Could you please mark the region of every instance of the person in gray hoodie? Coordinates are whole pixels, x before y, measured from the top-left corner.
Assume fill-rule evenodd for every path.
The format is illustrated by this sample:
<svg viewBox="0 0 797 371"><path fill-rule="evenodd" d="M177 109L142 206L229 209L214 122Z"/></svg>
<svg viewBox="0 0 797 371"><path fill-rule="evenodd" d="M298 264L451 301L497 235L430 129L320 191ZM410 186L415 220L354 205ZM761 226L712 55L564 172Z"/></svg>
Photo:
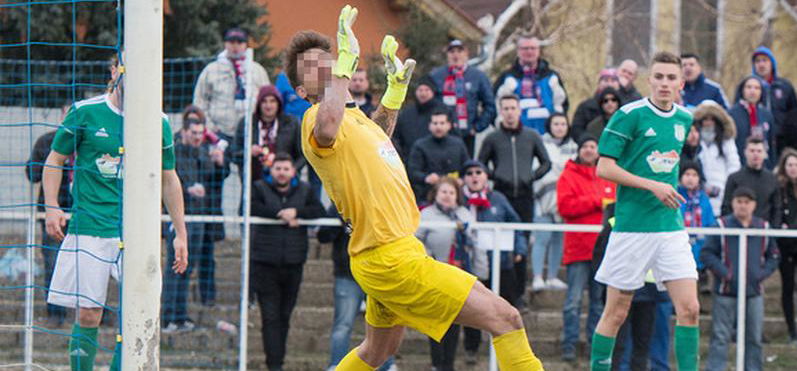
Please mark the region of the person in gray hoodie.
<svg viewBox="0 0 797 371"><path fill-rule="evenodd" d="M701 251L700 259L715 276L712 315L712 333L706 366L706 370L726 370L728 344L729 346L735 323L737 303L739 268L739 237L732 235L713 235L708 237ZM747 241L747 263L745 339L745 371L760 371L763 365L762 338L764 311L764 304L762 295L762 282L772 274L778 266L780 256L774 240L764 236L748 236ZM769 228L769 223L753 214L756 207L756 195L752 189L740 186L733 191L732 202L733 212L718 219L717 223L720 228Z"/></svg>
<svg viewBox="0 0 797 371"><path fill-rule="evenodd" d="M461 189L457 178L444 177L436 183L429 195L430 205L421 211L421 221L452 221L457 223L457 229L420 227L416 233L416 237L423 242L428 254L438 261L454 265L474 274L482 280L487 280L488 274L486 251L476 248L475 237L472 229L468 229L468 223L475 221L475 216L466 208L462 204ZM430 338L429 342L433 368L440 371L453 371L456 352L459 340L460 326L455 324L451 326L439 343Z"/></svg>

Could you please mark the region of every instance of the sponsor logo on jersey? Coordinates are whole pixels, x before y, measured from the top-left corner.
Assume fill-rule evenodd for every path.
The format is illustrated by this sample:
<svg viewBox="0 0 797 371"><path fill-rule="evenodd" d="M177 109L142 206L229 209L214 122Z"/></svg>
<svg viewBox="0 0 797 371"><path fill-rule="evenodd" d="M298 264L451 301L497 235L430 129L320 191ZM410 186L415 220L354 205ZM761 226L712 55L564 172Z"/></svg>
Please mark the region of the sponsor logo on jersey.
<svg viewBox="0 0 797 371"><path fill-rule="evenodd" d="M393 167L400 168L403 166L399 155L397 151L389 139L378 146L378 153L381 158L386 162Z"/></svg>
<svg viewBox="0 0 797 371"><path fill-rule="evenodd" d="M101 176L105 178L114 178L121 177L121 174L119 174L119 166L121 161L121 157L114 157L108 154L104 154L101 158L97 158L95 161L98 170Z"/></svg>
<svg viewBox="0 0 797 371"><path fill-rule="evenodd" d="M670 173L679 162L679 154L674 150L668 151L670 152L661 153L658 151L654 151L648 155L646 159L651 169L655 173Z"/></svg>
<svg viewBox="0 0 797 371"><path fill-rule="evenodd" d="M100 128L95 134L96 137L109 137L108 133L106 132L105 128Z"/></svg>
<svg viewBox="0 0 797 371"><path fill-rule="evenodd" d="M675 125L674 128L674 133L676 140L680 141L684 141L686 135L684 126L680 125Z"/></svg>
<svg viewBox="0 0 797 371"><path fill-rule="evenodd" d="M652 137L656 136L656 134L655 130L651 127L645 132L644 136L647 137Z"/></svg>

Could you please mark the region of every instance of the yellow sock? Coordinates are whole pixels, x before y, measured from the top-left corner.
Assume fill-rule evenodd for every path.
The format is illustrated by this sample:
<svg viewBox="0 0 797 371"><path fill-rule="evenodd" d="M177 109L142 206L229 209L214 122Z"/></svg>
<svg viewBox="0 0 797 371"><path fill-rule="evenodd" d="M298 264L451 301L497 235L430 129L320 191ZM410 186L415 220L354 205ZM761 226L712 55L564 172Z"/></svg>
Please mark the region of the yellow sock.
<svg viewBox="0 0 797 371"><path fill-rule="evenodd" d="M369 365L358 356L357 352L358 348L354 348L344 357L336 367L335 370L340 371L372 371L376 369Z"/></svg>
<svg viewBox="0 0 797 371"><path fill-rule="evenodd" d="M534 354L530 346L524 329L520 329L498 336L493 339L493 344L495 348L497 360L501 371L542 371L543 367L542 363Z"/></svg>

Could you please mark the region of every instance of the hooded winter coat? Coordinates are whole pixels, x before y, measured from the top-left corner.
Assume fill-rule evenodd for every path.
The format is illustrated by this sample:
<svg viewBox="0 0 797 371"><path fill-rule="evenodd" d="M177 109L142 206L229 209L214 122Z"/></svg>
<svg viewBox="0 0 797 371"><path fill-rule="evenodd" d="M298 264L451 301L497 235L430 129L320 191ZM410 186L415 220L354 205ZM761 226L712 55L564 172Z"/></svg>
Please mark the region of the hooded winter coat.
<svg viewBox="0 0 797 371"><path fill-rule="evenodd" d="M411 103L404 106L399 113L393 138L394 144L405 164L408 162L410 152L414 143L425 136L429 134L429 123L431 120L431 114L437 109L446 107L442 103L433 98L425 103Z"/></svg>
<svg viewBox="0 0 797 371"><path fill-rule="evenodd" d="M534 182L534 192L536 211L537 215L552 215L557 222L561 222L557 207L557 197L556 195L557 183L566 164L570 160L575 159L578 149L578 145L569 135L561 140L556 139L549 133L545 133L542 137L543 144L549 157L551 164L551 169L541 178ZM535 159L534 168L538 167L539 163Z"/></svg>
<svg viewBox="0 0 797 371"><path fill-rule="evenodd" d="M558 112L566 114L569 108L567 93L562 80L558 73L550 68L548 62L540 58L535 73L535 92L538 98L525 97L521 94L522 90L523 68L517 59L512 67L501 74L494 84L495 96L499 97L510 94L514 94L520 97L521 117L521 123L526 127L534 129L540 134L545 133L545 122L552 113Z"/></svg>
<svg viewBox="0 0 797 371"><path fill-rule="evenodd" d="M593 224L600 225L602 221L604 201L608 199L615 200L616 184L598 177L596 173L596 167L578 163L573 160L569 160L557 183L557 201L559 212L566 224ZM564 232L564 243L563 264L567 264L584 261L591 261L598 233L588 232Z"/></svg>
<svg viewBox="0 0 797 371"><path fill-rule="evenodd" d="M777 61L772 52L769 48L761 46L755 50L752 56L751 61L758 55L764 55L768 56L772 63L772 77L771 81L762 76L757 76L763 79L766 84L764 85L767 95L766 106L774 116L774 121L778 129L774 134L777 141L777 151L779 154L781 147L790 146L797 149L797 122L789 119L788 115L797 109L797 95L793 86L789 80L778 76ZM752 74L756 75L754 63L753 62ZM737 95L737 101L741 96Z"/></svg>
<svg viewBox="0 0 797 371"><path fill-rule="evenodd" d="M753 130L750 125L750 116L747 102L741 99L744 85L749 79L758 79L764 87L766 82L755 76L750 76L743 79L737 87L736 92L737 99L735 104L729 111L730 116L734 119L737 134L736 139L736 146L742 163L744 164L744 149L747 138L752 134ZM767 107L767 96L763 94L756 107L757 126L761 127L763 138L767 145L768 157L766 164L767 168L772 169L777 161L774 140L774 134L776 131L774 117L771 112Z"/></svg>
<svg viewBox="0 0 797 371"><path fill-rule="evenodd" d="M586 125L586 132L596 138L600 138L611 116L606 113L603 108L601 103L607 96L612 95L618 99L617 111L624 103L620 95L615 89L608 87L599 93L596 100L599 110L599 115L597 116Z"/></svg>
<svg viewBox="0 0 797 371"><path fill-rule="evenodd" d="M702 166L706 189L711 190L718 190L709 200L714 214L719 215L722 203L726 181L729 176L741 168L739 153L735 144L736 128L733 118L718 104L712 101L708 101L699 104L693 114L693 121L698 130L702 121L711 117L721 129L714 132L722 131L722 138L708 142L702 137L700 141L700 149L697 155L698 160Z"/></svg>

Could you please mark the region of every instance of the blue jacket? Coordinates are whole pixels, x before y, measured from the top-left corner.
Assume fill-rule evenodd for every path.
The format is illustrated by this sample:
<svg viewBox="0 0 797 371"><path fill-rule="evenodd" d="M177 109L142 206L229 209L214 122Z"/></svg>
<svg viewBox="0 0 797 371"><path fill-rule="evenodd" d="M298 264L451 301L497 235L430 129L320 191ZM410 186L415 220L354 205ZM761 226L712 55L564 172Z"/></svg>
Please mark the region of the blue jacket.
<svg viewBox="0 0 797 371"><path fill-rule="evenodd" d="M685 219L685 226L704 227L708 227L716 224L715 216L707 194L701 189L695 194L690 195L685 187L679 185L678 191L687 201L681 205L681 213ZM703 269L703 265L700 259L700 252L705 242L705 235L690 235L690 242L695 260L699 269ZM701 219L699 224L692 222L696 208L700 208Z"/></svg>
<svg viewBox="0 0 797 371"><path fill-rule="evenodd" d="M558 73L549 68L547 60L540 59L536 70L536 83L537 95L541 98L541 103L537 99L525 97L521 94L523 73L523 69L517 60L510 69L502 73L496 81L494 87L497 96L501 95L514 94L521 98L520 104L521 110L521 121L524 126L537 130L541 134L545 133L545 122L552 113L558 112L566 114L569 107L566 91L562 80Z"/></svg>
<svg viewBox="0 0 797 371"><path fill-rule="evenodd" d="M481 222L497 222L520 223L520 218L504 195L498 191L491 190L487 193L487 197L491 205L490 209L479 209L475 220ZM522 231L516 231L514 242L514 255L527 255L527 241L525 235ZM514 265L512 257L508 252L501 253L501 270L512 269ZM492 253L488 250L488 255L492 260Z"/></svg>
<svg viewBox="0 0 797 371"><path fill-rule="evenodd" d="M716 82L707 78L702 72L699 77L692 83L687 82L684 86L682 93L683 102L685 106L691 110L705 100L713 100L727 110L729 107L727 100L721 86Z"/></svg>
<svg viewBox="0 0 797 371"><path fill-rule="evenodd" d="M301 125L305 111L311 107L311 104L306 100L298 96L289 81L285 73L280 73L277 77L275 86L282 96L284 104L284 112L297 118L298 121Z"/></svg>
<svg viewBox="0 0 797 371"><path fill-rule="evenodd" d="M771 83L767 81L763 76L757 76L764 80L764 85L767 95L766 106L773 114L776 126L778 129L774 134L776 138L777 153L785 146L797 147L797 138L795 138L793 133L797 130L797 123L789 120L788 115L797 111L797 95L793 86L789 80L778 76L777 61L773 53L769 48L761 46L756 49L752 55L751 62L754 61L755 56L761 54L768 56L772 63L772 72L773 78ZM756 75L755 67L753 62L752 75Z"/></svg>
<svg viewBox="0 0 797 371"><path fill-rule="evenodd" d="M715 294L726 296L737 296L739 271L738 273L739 237L734 235L710 235L707 239L700 256L705 266L715 275L714 286ZM780 257L779 251L776 246L774 239L761 236L748 236L747 265L747 278L746 293L747 297L759 296L762 292L762 282L777 269ZM744 228L738 220L731 214L718 219L718 228ZM749 228L768 228L770 224L755 215Z"/></svg>
<svg viewBox="0 0 797 371"><path fill-rule="evenodd" d="M468 129L480 132L484 130L494 122L496 115L496 107L493 93L489 79L483 72L474 67L468 66L464 72L464 76L467 93ZM444 65L436 68L431 71L429 76L436 85L435 94L435 98L442 103L443 99L442 91L448 72L448 66ZM452 122L455 122L455 106L448 106ZM469 136L469 133L461 133L462 136ZM481 107L481 113L478 112Z"/></svg>

